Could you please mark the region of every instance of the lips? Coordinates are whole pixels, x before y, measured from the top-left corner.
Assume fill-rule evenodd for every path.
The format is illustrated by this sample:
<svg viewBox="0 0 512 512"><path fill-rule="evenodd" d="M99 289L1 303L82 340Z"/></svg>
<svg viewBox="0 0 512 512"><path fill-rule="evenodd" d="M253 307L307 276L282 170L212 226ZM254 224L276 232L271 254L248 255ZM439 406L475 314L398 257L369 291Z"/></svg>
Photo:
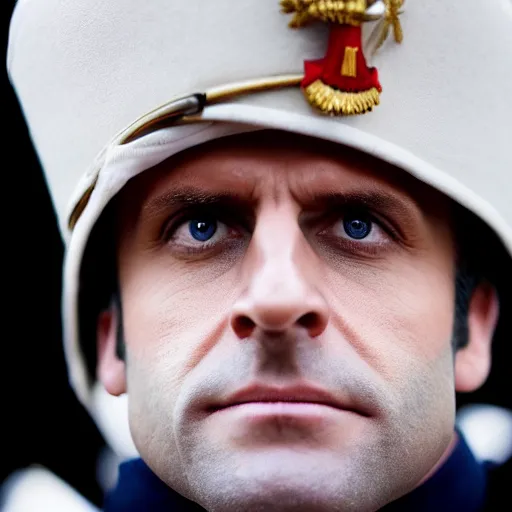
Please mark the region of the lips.
<svg viewBox="0 0 512 512"><path fill-rule="evenodd" d="M209 408L209 412L215 412L219 410L247 403L276 402L288 402L311 403L318 404L345 411L349 411L366 416L369 415L360 404L356 403L348 397L338 397L320 388L307 385L298 385L290 387L271 387L257 384L253 384L233 394L221 402Z"/></svg>

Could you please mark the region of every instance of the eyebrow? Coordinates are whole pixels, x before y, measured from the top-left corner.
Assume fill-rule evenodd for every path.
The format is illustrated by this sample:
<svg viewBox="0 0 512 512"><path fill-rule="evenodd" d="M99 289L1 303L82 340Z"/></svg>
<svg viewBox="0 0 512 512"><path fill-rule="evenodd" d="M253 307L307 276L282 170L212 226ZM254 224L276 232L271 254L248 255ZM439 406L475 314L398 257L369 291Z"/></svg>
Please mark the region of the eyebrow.
<svg viewBox="0 0 512 512"><path fill-rule="evenodd" d="M390 212L402 216L410 215L414 212L418 216L422 216L423 211L416 200L408 194L371 188L371 190L355 190L344 192L333 191L316 193L307 190L302 198L293 197L307 210L335 210L336 208L363 207L374 210ZM258 202L257 198L231 192L218 192L208 191L200 187L188 185L174 188L148 200L142 207L137 218L158 216L180 208L202 206L228 205L242 212L252 211Z"/></svg>
<svg viewBox="0 0 512 512"><path fill-rule="evenodd" d="M376 210L383 209L388 211L392 210L398 213L410 213L411 206L419 210L419 206L414 199L407 195L379 190L374 189L373 190L338 192L328 192L310 196L306 202L308 209L326 209L346 206L361 206Z"/></svg>
<svg viewBox="0 0 512 512"><path fill-rule="evenodd" d="M203 188L191 186L183 186L178 188L174 188L163 193L147 201L142 207L139 217L144 216L152 217L175 209L190 206L208 206L222 204L231 204L245 210L255 206L257 200L246 197L230 192L220 192L218 193L204 190Z"/></svg>

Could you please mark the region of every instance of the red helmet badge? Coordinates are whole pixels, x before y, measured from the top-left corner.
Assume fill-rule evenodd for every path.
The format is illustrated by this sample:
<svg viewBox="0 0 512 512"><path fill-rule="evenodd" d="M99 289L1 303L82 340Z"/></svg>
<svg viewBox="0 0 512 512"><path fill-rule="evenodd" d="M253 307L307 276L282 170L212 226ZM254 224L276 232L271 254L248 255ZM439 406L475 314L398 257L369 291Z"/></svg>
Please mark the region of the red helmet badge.
<svg viewBox="0 0 512 512"><path fill-rule="evenodd" d="M371 111L373 107L379 104L382 88L379 81L377 69L368 65L363 51L362 34L362 23L372 21L380 21L369 39L374 41L374 51L380 47L388 37L391 28L393 28L395 40L400 43L403 38L399 17L404 0L359 0L347 1L325 0L281 0L282 11L286 13L295 13L289 27L299 28L311 22L322 21L330 24L330 32L327 51L324 58L305 62L305 75L301 85L305 95L310 104L324 113L332 116L361 114Z"/></svg>

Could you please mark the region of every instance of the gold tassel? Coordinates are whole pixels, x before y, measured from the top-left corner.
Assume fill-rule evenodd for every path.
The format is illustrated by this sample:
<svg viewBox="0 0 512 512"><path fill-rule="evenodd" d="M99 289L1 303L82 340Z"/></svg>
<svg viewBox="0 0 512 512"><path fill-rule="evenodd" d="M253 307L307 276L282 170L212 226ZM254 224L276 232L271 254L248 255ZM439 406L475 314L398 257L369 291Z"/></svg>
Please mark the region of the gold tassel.
<svg viewBox="0 0 512 512"><path fill-rule="evenodd" d="M318 109L325 114L333 116L362 114L372 110L372 108L380 103L380 94L376 87L362 92L346 92L337 90L325 84L321 80L317 80L304 89L304 93L310 104Z"/></svg>
<svg viewBox="0 0 512 512"><path fill-rule="evenodd" d="M358 50L357 47L346 47L345 50L343 63L341 72L342 76L349 77L357 77L357 63L356 58Z"/></svg>

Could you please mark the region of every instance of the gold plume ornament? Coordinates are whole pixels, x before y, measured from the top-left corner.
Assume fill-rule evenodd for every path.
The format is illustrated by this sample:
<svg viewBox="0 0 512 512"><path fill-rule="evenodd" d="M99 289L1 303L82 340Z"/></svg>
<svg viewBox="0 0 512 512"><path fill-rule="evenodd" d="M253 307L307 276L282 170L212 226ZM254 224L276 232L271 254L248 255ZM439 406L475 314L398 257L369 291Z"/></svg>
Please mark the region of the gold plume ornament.
<svg viewBox="0 0 512 512"><path fill-rule="evenodd" d="M399 17L405 0L280 0L282 13L294 15L289 24L291 28L297 29L313 22L325 22L329 24L330 30L327 52L324 58L312 61L305 61L305 72L301 87L308 102L322 113L333 116L340 116L362 114L370 111L379 104L382 88L379 81L377 69L367 65L363 49L361 25L366 22L379 21L370 39L376 40L374 52L381 47L388 37L392 28L396 43L402 43L403 33ZM385 8L383 12L370 8L378 3Z"/></svg>
<svg viewBox="0 0 512 512"><path fill-rule="evenodd" d="M384 0L385 8L385 12L384 16L380 21L370 36L369 41L376 41L373 45L372 54L376 53L382 46L389 36L391 28L393 29L394 38L396 43L402 43L403 39L403 31L400 20L400 16L402 13L402 8L405 0Z"/></svg>

